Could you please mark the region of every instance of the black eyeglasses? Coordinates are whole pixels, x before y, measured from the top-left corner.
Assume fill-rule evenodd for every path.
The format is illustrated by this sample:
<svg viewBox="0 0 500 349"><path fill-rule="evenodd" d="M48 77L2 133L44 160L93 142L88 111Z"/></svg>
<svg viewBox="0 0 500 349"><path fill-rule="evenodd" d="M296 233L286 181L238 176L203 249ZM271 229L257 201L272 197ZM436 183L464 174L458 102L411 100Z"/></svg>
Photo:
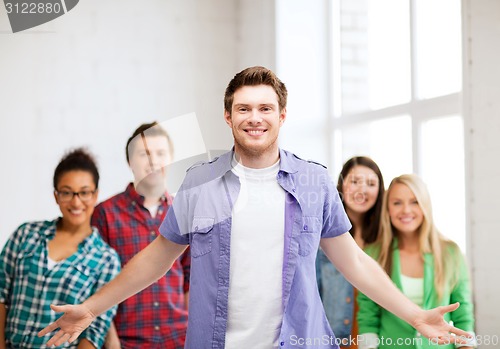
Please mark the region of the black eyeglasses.
<svg viewBox="0 0 500 349"><path fill-rule="evenodd" d="M78 192L74 192L65 190L59 191L56 190L55 192L61 202L68 202L72 200L74 196L77 196L82 202L86 202L92 199L93 195L95 194L96 190L90 191L92 190L85 190Z"/></svg>

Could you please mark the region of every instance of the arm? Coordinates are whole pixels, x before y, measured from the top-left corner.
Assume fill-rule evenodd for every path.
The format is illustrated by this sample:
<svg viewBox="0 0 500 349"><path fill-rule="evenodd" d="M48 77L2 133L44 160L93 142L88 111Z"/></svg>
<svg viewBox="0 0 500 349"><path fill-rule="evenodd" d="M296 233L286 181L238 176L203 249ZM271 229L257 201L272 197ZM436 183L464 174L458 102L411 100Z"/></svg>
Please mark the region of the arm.
<svg viewBox="0 0 500 349"><path fill-rule="evenodd" d="M10 302L14 279L14 273L16 266L18 253L24 237L28 236L27 232L24 230L25 225L22 225L10 236L3 249L0 255L0 349L6 348L5 337L5 331L7 316L7 311L6 307Z"/></svg>
<svg viewBox="0 0 500 349"><path fill-rule="evenodd" d="M114 322L111 322L111 324L105 340L104 347L104 348L109 349L121 349L121 346L118 334L115 327Z"/></svg>
<svg viewBox="0 0 500 349"><path fill-rule="evenodd" d="M175 260L185 250L186 246L173 243L160 235L149 245L134 257L130 261L119 275L113 280L80 305L51 306L55 312L65 312L58 320L39 332L40 337L59 328L61 329L48 341L47 346L54 345L58 346L67 341L72 342L77 339L80 333L87 328L96 317L114 305L119 303L142 290L157 280L169 270Z"/></svg>
<svg viewBox="0 0 500 349"><path fill-rule="evenodd" d="M77 347L77 349L96 349L96 348L91 342L84 338L85 339L81 339Z"/></svg>
<svg viewBox="0 0 500 349"><path fill-rule="evenodd" d="M321 246L326 255L351 284L386 309L410 324L423 335L434 340L439 344L444 344L452 340L450 332L460 336L469 336L467 332L453 327L444 321L443 315L458 308L458 303L447 306L438 307L431 310L423 310L408 299L400 292L377 262L364 253L353 240L350 234L343 234L334 238L322 239Z"/></svg>
<svg viewBox="0 0 500 349"><path fill-rule="evenodd" d="M6 314L6 309L5 304L1 303L0 304L0 349L6 349L5 336L5 332Z"/></svg>

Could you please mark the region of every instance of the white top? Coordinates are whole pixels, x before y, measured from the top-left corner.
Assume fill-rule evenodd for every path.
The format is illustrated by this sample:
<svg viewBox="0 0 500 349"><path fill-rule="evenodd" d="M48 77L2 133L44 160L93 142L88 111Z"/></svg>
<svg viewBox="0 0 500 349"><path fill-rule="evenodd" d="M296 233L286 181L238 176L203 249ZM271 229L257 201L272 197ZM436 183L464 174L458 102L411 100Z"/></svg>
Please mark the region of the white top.
<svg viewBox="0 0 500 349"><path fill-rule="evenodd" d="M153 205L145 208L150 212L152 218L155 218L158 210L159 208L159 204L155 204L157 205Z"/></svg>
<svg viewBox="0 0 500 349"><path fill-rule="evenodd" d="M239 177L241 186L239 195L232 212L232 221L230 251L230 271L228 309L228 319L225 349L239 349L243 348L264 349L277 348L283 314L282 303L282 274L284 250L285 191L278 185L276 177L279 170L279 161L271 167L262 169L251 169L235 163L233 158L233 173Z"/></svg>
<svg viewBox="0 0 500 349"><path fill-rule="evenodd" d="M54 268L59 262L54 260L53 259L49 257L48 252L47 250L47 268L50 270Z"/></svg>
<svg viewBox="0 0 500 349"><path fill-rule="evenodd" d="M424 282L423 278L415 278L400 274L401 283L404 294L414 303L421 307L422 307L423 303L424 289Z"/></svg>

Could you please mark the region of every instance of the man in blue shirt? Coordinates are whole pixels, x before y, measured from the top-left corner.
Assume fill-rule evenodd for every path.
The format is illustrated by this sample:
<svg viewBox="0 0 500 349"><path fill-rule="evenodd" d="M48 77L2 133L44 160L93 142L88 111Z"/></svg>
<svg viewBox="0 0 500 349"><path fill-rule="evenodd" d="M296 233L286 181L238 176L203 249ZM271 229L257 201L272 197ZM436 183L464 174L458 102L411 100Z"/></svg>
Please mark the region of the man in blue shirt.
<svg viewBox="0 0 500 349"><path fill-rule="evenodd" d="M191 167L160 229L160 236L130 261L117 278L81 305L54 306L53 310L65 313L57 322L43 330L41 334L60 328L48 345L72 341L103 311L139 291L162 276L189 244L192 253L189 314L186 348L300 348L306 347L339 348L327 322L317 290L315 275L315 258L319 243L327 256L355 287L412 325L425 336L444 342L450 339L450 332L464 336L468 334L444 322L443 314L457 308L459 304L423 311L400 293L377 263L360 250L348 232L350 226L335 188L324 167L301 159L278 147L278 133L286 118L287 92L285 86L272 71L262 67L250 67L235 75L227 87L224 102L224 117L234 136L234 149L211 162Z"/></svg>

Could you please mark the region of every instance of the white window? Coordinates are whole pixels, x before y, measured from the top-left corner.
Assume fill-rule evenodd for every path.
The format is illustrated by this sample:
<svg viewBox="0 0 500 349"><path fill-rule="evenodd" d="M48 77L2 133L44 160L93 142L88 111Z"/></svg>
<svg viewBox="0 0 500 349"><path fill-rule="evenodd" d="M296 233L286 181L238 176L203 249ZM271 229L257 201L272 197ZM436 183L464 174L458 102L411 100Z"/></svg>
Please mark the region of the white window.
<svg viewBox="0 0 500 349"><path fill-rule="evenodd" d="M461 14L460 1L452 0L335 0L330 3L333 78L331 96L333 103L331 130L334 173L339 173L343 162L355 155L366 155L371 157L380 165L387 186L392 178L403 173L417 173L425 180L431 194L435 221L442 234L456 241L465 252L465 202L463 125L460 104L462 66L461 43Z"/></svg>

